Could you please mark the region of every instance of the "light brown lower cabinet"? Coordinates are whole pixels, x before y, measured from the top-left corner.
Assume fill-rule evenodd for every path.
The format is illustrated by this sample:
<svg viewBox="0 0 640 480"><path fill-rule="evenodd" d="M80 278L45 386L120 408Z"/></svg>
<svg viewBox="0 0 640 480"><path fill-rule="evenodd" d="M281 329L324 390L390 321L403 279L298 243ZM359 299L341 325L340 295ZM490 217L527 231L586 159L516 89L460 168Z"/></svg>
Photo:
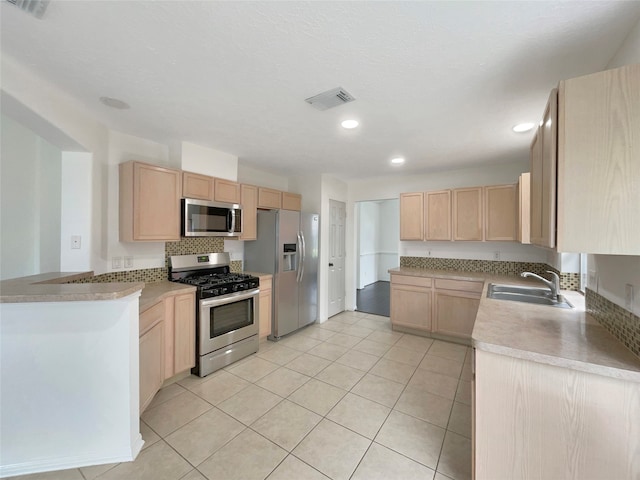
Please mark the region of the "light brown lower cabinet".
<svg viewBox="0 0 640 480"><path fill-rule="evenodd" d="M639 440L640 436L640 383L512 357L475 349L475 378L473 395L474 427L474 464L476 480L516 479L637 479L640 472Z"/></svg>
<svg viewBox="0 0 640 480"><path fill-rule="evenodd" d="M258 310L259 318L259 338L264 338L271 334L272 304L272 276L270 275L259 276L260 280L260 290L258 302L259 304Z"/></svg>
<svg viewBox="0 0 640 480"><path fill-rule="evenodd" d="M164 328L163 321L159 321L151 328L139 338L139 390L140 414L144 411L164 382Z"/></svg>
<svg viewBox="0 0 640 480"><path fill-rule="evenodd" d="M139 321L140 334L139 359L140 414L147 407L166 379L185 371L195 366L195 292L171 295L158 302L140 314Z"/></svg>
<svg viewBox="0 0 640 480"><path fill-rule="evenodd" d="M452 280L443 278L417 277L414 276L391 274L391 322L394 329L411 333L440 337L469 344L479 305L481 293L484 285L483 281Z"/></svg>
<svg viewBox="0 0 640 480"><path fill-rule="evenodd" d="M434 292L434 312L433 333L444 335L470 339L478 310L480 299L480 294L453 290L442 290L436 288Z"/></svg>
<svg viewBox="0 0 640 480"><path fill-rule="evenodd" d="M430 331L431 327L432 293L431 289L432 283L431 278L393 275L390 290L390 305L391 321L394 326L398 326L425 331Z"/></svg>

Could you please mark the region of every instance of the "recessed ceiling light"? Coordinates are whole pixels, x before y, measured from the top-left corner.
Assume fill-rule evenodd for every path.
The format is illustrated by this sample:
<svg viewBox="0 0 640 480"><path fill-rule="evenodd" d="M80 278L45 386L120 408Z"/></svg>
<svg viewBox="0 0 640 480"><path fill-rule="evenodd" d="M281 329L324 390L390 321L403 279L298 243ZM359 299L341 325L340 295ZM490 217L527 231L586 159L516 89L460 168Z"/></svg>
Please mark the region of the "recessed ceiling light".
<svg viewBox="0 0 640 480"><path fill-rule="evenodd" d="M99 99L103 104L112 108L123 110L131 108L130 107L130 105L123 101L115 98L107 97L100 97L100 99Z"/></svg>
<svg viewBox="0 0 640 480"><path fill-rule="evenodd" d="M346 129L351 129L356 128L359 124L358 120L350 119L349 120L345 120L341 122L341 126Z"/></svg>
<svg viewBox="0 0 640 480"><path fill-rule="evenodd" d="M401 157L396 157L392 159L391 158L391 163L397 165L403 164L405 161L405 159Z"/></svg>
<svg viewBox="0 0 640 480"><path fill-rule="evenodd" d="M520 123L522 124L515 125L512 129L514 132L521 133L526 132L531 130L535 125L534 123Z"/></svg>

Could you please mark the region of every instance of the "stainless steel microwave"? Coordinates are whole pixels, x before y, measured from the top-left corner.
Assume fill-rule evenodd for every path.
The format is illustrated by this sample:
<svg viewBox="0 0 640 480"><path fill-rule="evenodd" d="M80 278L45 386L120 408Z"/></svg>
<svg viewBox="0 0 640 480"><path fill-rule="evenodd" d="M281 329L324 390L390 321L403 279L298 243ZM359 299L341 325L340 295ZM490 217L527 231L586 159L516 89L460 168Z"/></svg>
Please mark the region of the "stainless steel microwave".
<svg viewBox="0 0 640 480"><path fill-rule="evenodd" d="M181 232L182 236L187 237L226 236L239 236L242 232L242 209L240 205L236 204L217 203L194 199L182 198L182 219Z"/></svg>

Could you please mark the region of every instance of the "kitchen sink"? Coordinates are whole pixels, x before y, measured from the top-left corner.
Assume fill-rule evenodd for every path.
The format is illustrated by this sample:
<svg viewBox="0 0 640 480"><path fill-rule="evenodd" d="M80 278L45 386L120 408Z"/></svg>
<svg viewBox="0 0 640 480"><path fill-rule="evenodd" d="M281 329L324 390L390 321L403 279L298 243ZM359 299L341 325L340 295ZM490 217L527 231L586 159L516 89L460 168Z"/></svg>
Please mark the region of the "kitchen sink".
<svg viewBox="0 0 640 480"><path fill-rule="evenodd" d="M518 286L513 285L489 284L487 297L493 299L514 301L533 304L544 305L560 308L574 308L562 295L558 295L557 299L551 298L550 290L543 288Z"/></svg>

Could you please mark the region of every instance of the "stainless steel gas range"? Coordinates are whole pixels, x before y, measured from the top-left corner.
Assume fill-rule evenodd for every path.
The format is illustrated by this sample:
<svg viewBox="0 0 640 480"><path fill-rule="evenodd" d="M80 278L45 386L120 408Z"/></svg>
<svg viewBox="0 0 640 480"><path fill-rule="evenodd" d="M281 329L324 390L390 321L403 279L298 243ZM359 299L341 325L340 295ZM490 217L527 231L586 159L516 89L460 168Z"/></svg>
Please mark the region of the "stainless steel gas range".
<svg viewBox="0 0 640 480"><path fill-rule="evenodd" d="M258 312L259 278L246 274L230 272L230 258L228 253L210 253L205 254L170 256L170 280L196 286L196 365L192 372L202 377L251 354L258 351Z"/></svg>

